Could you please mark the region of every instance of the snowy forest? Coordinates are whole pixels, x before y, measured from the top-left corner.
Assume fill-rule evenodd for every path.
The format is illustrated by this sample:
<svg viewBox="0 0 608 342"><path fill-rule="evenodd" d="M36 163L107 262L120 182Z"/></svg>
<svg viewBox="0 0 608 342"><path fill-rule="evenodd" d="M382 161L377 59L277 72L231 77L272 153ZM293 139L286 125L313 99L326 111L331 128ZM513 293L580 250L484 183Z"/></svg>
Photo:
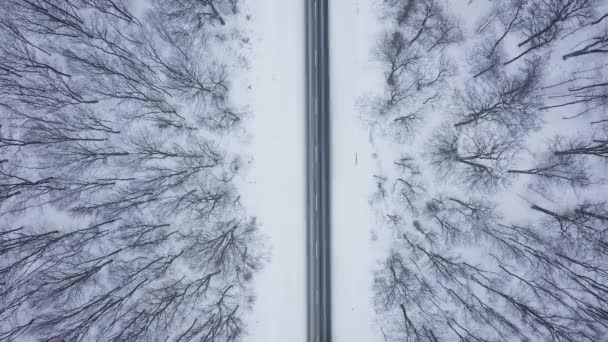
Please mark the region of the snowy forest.
<svg viewBox="0 0 608 342"><path fill-rule="evenodd" d="M244 41L236 21L240 9L237 0L124 1L120 0L8 0L0 2L0 273L0 341L238 341L244 332L243 316L254 302L250 282L262 264L263 246L256 221L243 210L235 181L244 159L227 141L240 131L239 125L248 113L232 96L232 78L242 65L238 45Z"/></svg>
<svg viewBox="0 0 608 342"><path fill-rule="evenodd" d="M371 130L377 165L373 178L376 190L371 201L377 222L375 243L387 245L386 253L373 276L374 307L384 341L605 341L608 330L608 191L606 185L608 154L608 62L608 4L598 0L495 0L488 1L386 0L377 2L382 31L370 56L382 74L384 83L361 98L360 105L364 124Z"/></svg>
<svg viewBox="0 0 608 342"><path fill-rule="evenodd" d="M305 112L306 108L304 0L0 0L0 341L287 341L305 340L306 236ZM352 151L354 158L332 155L332 168L345 173L330 176L344 200L333 208L352 220L333 229L333 276L334 289L333 325L350 331L335 329L333 340L358 342L371 329L384 342L606 342L608 323L608 61L608 0L330 0L329 31L342 32L329 38L334 70L329 100L353 111L330 112L332 135L342 138L352 122L369 136L369 141L332 140L332 151Z"/></svg>

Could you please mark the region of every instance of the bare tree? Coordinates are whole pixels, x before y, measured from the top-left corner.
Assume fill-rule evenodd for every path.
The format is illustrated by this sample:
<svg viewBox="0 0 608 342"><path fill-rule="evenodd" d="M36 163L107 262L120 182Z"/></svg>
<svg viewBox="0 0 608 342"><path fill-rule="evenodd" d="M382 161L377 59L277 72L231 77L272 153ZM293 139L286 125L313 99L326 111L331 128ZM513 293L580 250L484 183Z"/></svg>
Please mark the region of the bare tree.
<svg viewBox="0 0 608 342"><path fill-rule="evenodd" d="M501 131L481 130L470 133L444 126L444 129L436 132L429 143L429 149L428 156L431 163L440 175L445 176L449 175L456 178L471 188L483 190L494 190L506 180L505 175L514 154L519 148L517 141Z"/></svg>
<svg viewBox="0 0 608 342"><path fill-rule="evenodd" d="M489 14L482 18L476 29L476 33L483 36L480 42L476 45L474 50L471 55L472 57L471 67L473 68L474 78L481 76L489 72L495 72L499 70L504 62L504 52L502 48L502 43L509 34L516 30L518 24L524 11L527 1L517 0L511 0L509 1L496 1L492 3L493 7Z"/></svg>
<svg viewBox="0 0 608 342"><path fill-rule="evenodd" d="M393 181L392 193L400 198L399 202L403 202L410 211L414 213L418 211L418 207L417 203L420 197L427 192L420 179L420 170L413 157L403 156L396 161L394 163L398 170L398 177Z"/></svg>
<svg viewBox="0 0 608 342"><path fill-rule="evenodd" d="M575 118L591 112L597 112L601 114L600 120L591 123L600 123L606 121L602 109L606 108L606 84L606 64L600 59L593 59L594 56L602 55L607 52L606 48L607 36L606 28L601 25L607 16L605 14L599 18L591 17L581 23L571 34L577 39L571 51L562 55L563 61L575 59L581 60L585 66L577 68L559 82L546 88L556 91L550 98L554 101L545 108L558 108L563 107L576 109L581 106L585 109L565 118Z"/></svg>
<svg viewBox="0 0 608 342"><path fill-rule="evenodd" d="M458 28L453 19L448 16L441 4L433 0L402 1L400 0L388 0L384 6L387 14L398 25L402 27L408 32L414 33L408 40L408 45L410 46L419 41L428 52L436 48L442 48L461 39L461 33Z"/></svg>
<svg viewBox="0 0 608 342"><path fill-rule="evenodd" d="M493 1L493 7L487 15L483 17L476 29L476 33L483 36L471 55L473 60L471 64L475 78L485 74L490 71L495 72L500 69L502 65L508 65L521 59L539 53L543 53L559 39L566 37L584 28L601 22L603 17L598 19L596 15L598 10L599 2L592 0L566 0L540 1L510 0L508 1ZM511 57L506 57L502 48L506 39L512 36L519 40L517 46L521 51ZM568 58L580 54L585 54L586 48L581 49L563 57ZM602 43L589 45L589 49Z"/></svg>
<svg viewBox="0 0 608 342"><path fill-rule="evenodd" d="M608 53L608 32L603 31L597 35L593 36L588 43L581 47L568 53L563 55L562 58L565 60L576 57L597 54L601 54Z"/></svg>
<svg viewBox="0 0 608 342"><path fill-rule="evenodd" d="M469 83L464 92L456 95L456 116L458 121L454 123L456 127L474 124L481 122L488 122L505 127L515 135L526 132L537 127L539 120L539 109L542 105L540 97L541 59L535 59L528 62L526 68L517 75L501 73L494 77L486 78L478 83Z"/></svg>
<svg viewBox="0 0 608 342"><path fill-rule="evenodd" d="M604 131L599 131L590 138L583 137L579 137L571 139L567 139L562 137L556 137L553 154L557 156L584 156L604 158L608 158L608 130L604 128Z"/></svg>
<svg viewBox="0 0 608 342"><path fill-rule="evenodd" d="M374 120L381 120L397 131L408 132L416 122L420 121L425 110L441 98L445 81L455 72L451 63L444 53L446 47L461 40L461 32L455 20L447 15L442 5L434 0L421 0L419 1L388 1L384 5L387 16L396 24L396 29L387 29L374 52L376 60L381 63L385 71L386 86L383 94L370 100L368 106Z"/></svg>
<svg viewBox="0 0 608 342"><path fill-rule="evenodd" d="M567 119L573 119L584 115L597 113L600 115L598 120L590 123L595 124L600 124L607 121L604 114L603 110L608 103L608 88L606 88L606 65L598 65L573 72L563 81L546 87L555 92L548 98L552 101L542 109L562 108L574 110L574 113L562 118Z"/></svg>
<svg viewBox="0 0 608 342"><path fill-rule="evenodd" d="M594 182L591 178L589 166L585 159L581 155L561 153L564 146L564 138L558 137L551 142L547 152L543 153L534 167L525 169L513 169L507 170L507 173L532 176L538 179L541 183L566 184L573 187L585 187L593 184Z"/></svg>
<svg viewBox="0 0 608 342"><path fill-rule="evenodd" d="M503 63L509 64L527 55L532 52L546 47L552 43L557 39L573 31L572 27L578 25L583 25L587 21L595 17L597 2L592 0L554 0L552 1L531 1L525 5L523 14L516 25L517 32L523 36L523 39L518 43L518 47L524 50L520 53Z"/></svg>
<svg viewBox="0 0 608 342"><path fill-rule="evenodd" d="M571 248L568 254L581 256L594 255L602 256L605 252L606 232L605 224L608 222L608 211L604 202L586 202L576 206L574 209L570 209L563 211L555 211L533 204L531 208L547 217L546 226L550 227L562 240L558 242L567 248Z"/></svg>
<svg viewBox="0 0 608 342"><path fill-rule="evenodd" d="M494 2L493 8L482 20L477 28L477 33L483 36L471 55L471 66L475 78L490 72L496 73L501 71L501 64L507 65L534 55L546 55L558 40L568 39L574 41L570 52L561 54L563 60L587 57L605 53L606 32L602 25L607 15L600 15L601 1L585 0L526 1L514 0ZM578 68L561 81L545 88L557 91L551 96L552 102L542 109L577 106L581 105L586 108L566 118L573 118L606 106L606 97L604 64L600 63L590 68ZM512 57L506 58L502 46L509 35L519 40L518 46L522 51Z"/></svg>
<svg viewBox="0 0 608 342"><path fill-rule="evenodd" d="M499 216L495 209L495 205L485 199L472 199L464 200L452 197L446 198L434 198L427 202L425 208L425 213L441 230L441 235L452 242L476 240L480 235L480 233L486 231L495 223Z"/></svg>

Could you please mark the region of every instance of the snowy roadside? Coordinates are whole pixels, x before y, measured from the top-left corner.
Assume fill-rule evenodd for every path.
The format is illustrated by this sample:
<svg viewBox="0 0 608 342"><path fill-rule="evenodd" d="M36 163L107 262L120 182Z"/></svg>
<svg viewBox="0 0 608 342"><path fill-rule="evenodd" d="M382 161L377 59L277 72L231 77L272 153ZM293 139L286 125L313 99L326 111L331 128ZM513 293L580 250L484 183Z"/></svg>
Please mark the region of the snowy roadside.
<svg viewBox="0 0 608 342"><path fill-rule="evenodd" d="M378 244L372 244L373 215L368 200L373 190L371 176L376 168L368 133L360 118L357 102L359 97L375 85L382 84L379 78L380 73L370 62L370 51L375 41L378 27L371 1L330 1L330 50L331 104L332 162L331 166L332 198L332 301L333 341L381 341L380 332L374 324L371 284L376 261L384 249Z"/></svg>
<svg viewBox="0 0 608 342"><path fill-rule="evenodd" d="M251 51L249 58L250 69L240 86L245 103L249 104L251 113L246 130L251 137L245 152L253 158L242 187L243 203L250 214L258 217L259 223L270 247L269 260L255 280L256 302L252 313L248 316L246 341L304 341L306 337L305 246L305 188L304 131L305 115L304 90L304 2L299 0L246 1L243 11L245 21L248 14L250 19L244 27L250 27Z"/></svg>

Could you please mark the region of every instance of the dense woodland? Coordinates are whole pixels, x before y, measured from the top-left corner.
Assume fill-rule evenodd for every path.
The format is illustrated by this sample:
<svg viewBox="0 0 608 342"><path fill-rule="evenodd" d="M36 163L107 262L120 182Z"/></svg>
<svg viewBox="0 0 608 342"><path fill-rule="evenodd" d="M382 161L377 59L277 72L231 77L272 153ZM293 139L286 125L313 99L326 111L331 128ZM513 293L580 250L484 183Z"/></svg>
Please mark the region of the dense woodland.
<svg viewBox="0 0 608 342"><path fill-rule="evenodd" d="M240 39L235 19L239 12L237 0L128 1L124 0L4 0L0 2L0 220L0 341L239 341L244 331L243 314L252 306L251 280L261 265L262 247L255 218L244 213L235 184L243 157L225 147L247 113L231 99L232 76L238 67L235 41Z"/></svg>
<svg viewBox="0 0 608 342"><path fill-rule="evenodd" d="M608 190L604 184L608 175L608 62L608 4L598 0L478 0L450 2L439 0L386 0L378 3L383 31L371 56L382 70L384 83L374 94L364 98L362 111L376 142L385 142L376 148L380 166L373 178L378 188L372 200L380 231L389 236L390 248L375 272L373 287L375 304L381 331L385 341L605 341L608 329ZM459 13L455 12L455 6L466 6Z"/></svg>

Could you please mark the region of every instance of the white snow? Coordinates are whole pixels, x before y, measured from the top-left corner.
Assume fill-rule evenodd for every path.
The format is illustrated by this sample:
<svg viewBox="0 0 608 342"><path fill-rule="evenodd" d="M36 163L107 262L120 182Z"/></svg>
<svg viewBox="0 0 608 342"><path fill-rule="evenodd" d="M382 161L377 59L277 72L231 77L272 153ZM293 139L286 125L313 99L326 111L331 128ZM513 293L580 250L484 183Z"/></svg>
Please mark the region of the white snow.
<svg viewBox="0 0 608 342"><path fill-rule="evenodd" d="M330 1L330 68L331 86L330 90L331 122L331 147L332 245L332 315L333 342L382 341L378 327L374 323L374 313L372 303L372 271L378 258L371 241L371 233L373 225L372 211L368 202L373 190L372 175L375 168L370 141L357 107L357 100L375 84L381 74L370 62L370 53L377 34L377 22L371 1Z"/></svg>
<svg viewBox="0 0 608 342"><path fill-rule="evenodd" d="M266 235L271 257L255 280L256 302L252 313L248 316L246 341L282 341L297 342L306 340L305 193L305 158L304 149L305 135L304 0L253 0L248 2L243 11L251 15L252 52L248 84L251 88L247 99L252 113L247 130L252 137L247 153L254 158L242 191L244 203L249 213L258 217L262 232Z"/></svg>

